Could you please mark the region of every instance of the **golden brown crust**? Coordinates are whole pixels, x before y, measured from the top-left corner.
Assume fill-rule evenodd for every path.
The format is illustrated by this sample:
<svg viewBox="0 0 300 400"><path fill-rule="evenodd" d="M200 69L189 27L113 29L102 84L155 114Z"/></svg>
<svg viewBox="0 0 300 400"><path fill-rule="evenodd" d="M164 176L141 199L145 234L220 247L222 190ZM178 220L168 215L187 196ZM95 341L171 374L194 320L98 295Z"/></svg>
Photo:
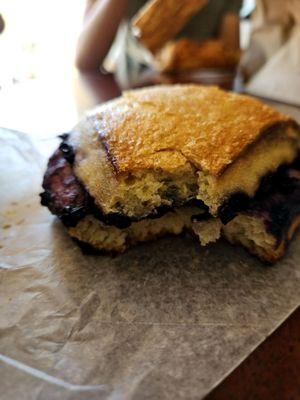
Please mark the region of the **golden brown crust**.
<svg viewBox="0 0 300 400"><path fill-rule="evenodd" d="M179 72L207 68L218 68L230 70L235 69L238 63L240 55L239 51L230 50L225 48L221 41L213 40L202 42L195 41L183 38L177 41L167 43L155 56L154 64L157 69L163 72Z"/></svg>
<svg viewBox="0 0 300 400"><path fill-rule="evenodd" d="M196 168L217 177L231 164L252 144L263 136L268 135L275 126L281 125L296 124L291 119L259 101L247 96L223 91L215 87L206 87L198 85L174 85L172 86L161 86L125 92L122 97L103 106L94 111L86 121L78 125L77 129L82 130L87 135L93 131L97 131L117 174L127 173L144 170L158 170L170 172L174 171L186 162L193 164Z"/></svg>
<svg viewBox="0 0 300 400"><path fill-rule="evenodd" d="M207 2L207 0L186 0L182 1L174 0L152 0L147 3L139 12L132 22L133 27L138 31L139 40L151 51L154 52L165 44L169 40L173 38L182 28L190 18L202 8Z"/></svg>

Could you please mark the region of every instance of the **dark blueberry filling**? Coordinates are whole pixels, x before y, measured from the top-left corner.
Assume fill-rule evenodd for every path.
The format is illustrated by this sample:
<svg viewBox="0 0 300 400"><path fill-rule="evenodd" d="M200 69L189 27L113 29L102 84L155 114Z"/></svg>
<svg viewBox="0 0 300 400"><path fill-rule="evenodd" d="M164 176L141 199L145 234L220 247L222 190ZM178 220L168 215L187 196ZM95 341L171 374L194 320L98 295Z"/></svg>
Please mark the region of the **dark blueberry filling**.
<svg viewBox="0 0 300 400"><path fill-rule="evenodd" d="M64 158L72 165L74 163L75 155L73 147L68 143L69 136L70 135L66 133L59 136L62 138L62 141L59 147L59 148L62 153Z"/></svg>
<svg viewBox="0 0 300 400"><path fill-rule="evenodd" d="M40 193L41 203L41 205L48 207L48 206L51 201L51 193L47 191Z"/></svg>
<svg viewBox="0 0 300 400"><path fill-rule="evenodd" d="M115 226L120 229L124 229L129 227L133 222L138 222L144 219L157 219L161 217L167 213L174 211L175 207L176 206L162 205L157 207L149 214L145 216L138 218L133 217L129 217L120 213L115 213L103 214L99 208L95 206L90 207L90 212L98 219L107 225L111 225ZM207 208L202 201L196 200L190 200L183 205L188 206L196 206L204 210L208 213ZM195 216L196 218L199 216Z"/></svg>
<svg viewBox="0 0 300 400"><path fill-rule="evenodd" d="M245 210L249 208L251 199L244 193L242 192L238 192L240 193L234 193L234 194L230 196L230 198L221 205L218 211L218 215L221 220L222 224L227 224L229 222L234 218L235 218L238 213Z"/></svg>
<svg viewBox="0 0 300 400"><path fill-rule="evenodd" d="M299 156L293 164L281 166L275 173L271 173L263 177L255 196L251 198L243 193L235 193L218 209L218 214L223 224L227 224L239 213L245 213L259 216L264 218L267 231L273 235L279 240L285 235L293 220L298 215L300 215L300 161Z"/></svg>
<svg viewBox="0 0 300 400"><path fill-rule="evenodd" d="M64 151L63 141L61 145L56 151L49 160L48 167L44 176L43 185L44 192L40 194L41 198L41 204L48 207L50 211L61 219L66 226L74 226L88 213L89 209L90 199L87 192L74 175L71 163L72 157L70 157L71 151ZM64 134L62 138L66 141L68 138L68 134Z"/></svg>
<svg viewBox="0 0 300 400"><path fill-rule="evenodd" d="M132 219L127 216L120 213L112 213L106 214L102 213L100 209L94 204L90 207L89 213L93 214L95 218L96 218L105 224L114 226L120 229L124 229L129 227L132 223Z"/></svg>
<svg viewBox="0 0 300 400"><path fill-rule="evenodd" d="M197 222L206 221L210 219L211 217L211 215L208 210L204 210L204 212L199 214L194 215L193 214L191 218L192 222Z"/></svg>
<svg viewBox="0 0 300 400"><path fill-rule="evenodd" d="M59 217L66 226L76 226L78 222L88 214L88 210L86 207L82 206L77 207L75 206L68 206L64 207Z"/></svg>
<svg viewBox="0 0 300 400"><path fill-rule="evenodd" d="M286 204L278 203L280 204L275 204L271 206L270 213L270 221L266 218L265 222L269 232L279 239L281 238L283 234L290 225L292 223L292 219L295 214L299 214L300 210L299 206L296 208L291 207L291 204Z"/></svg>
<svg viewBox="0 0 300 400"><path fill-rule="evenodd" d="M198 199L192 199L188 201L184 204L187 206L196 207L198 207L202 210L206 212L207 211L208 213L209 208L205 205L203 201Z"/></svg>
<svg viewBox="0 0 300 400"><path fill-rule="evenodd" d="M57 136L63 140L61 141L66 141L70 136L70 132L66 132L68 133L63 133L59 135Z"/></svg>
<svg viewBox="0 0 300 400"><path fill-rule="evenodd" d="M41 205L48 207L51 212L59 218L61 219L64 224L69 227L73 227L77 225L77 223L89 213L89 209L88 205L86 201L80 201L80 205L76 205L76 201L65 202L66 205L61 206L57 206L56 201L53 197L51 192L47 190L40 194L41 200Z"/></svg>

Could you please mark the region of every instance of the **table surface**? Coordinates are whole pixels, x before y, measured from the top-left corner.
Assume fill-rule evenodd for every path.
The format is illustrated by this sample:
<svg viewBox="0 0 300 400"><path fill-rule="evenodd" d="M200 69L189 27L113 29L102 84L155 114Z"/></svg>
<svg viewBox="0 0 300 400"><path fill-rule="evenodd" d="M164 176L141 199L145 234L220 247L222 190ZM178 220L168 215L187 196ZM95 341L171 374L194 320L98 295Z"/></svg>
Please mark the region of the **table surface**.
<svg viewBox="0 0 300 400"><path fill-rule="evenodd" d="M67 76L62 76L54 81L50 79L46 81L31 81L0 91L0 127L18 130L28 133L33 138L42 142L59 134L70 130L86 110L100 103L120 95L121 89L112 75L103 73L91 73L81 74L74 71ZM300 368L300 308L290 318L253 353L224 381L208 396L208 400L227 399L293 399L300 399L300 380L298 376ZM202 83L215 83L227 88L240 88L239 83L233 81L231 76L181 76L157 76L150 74L145 74L140 80L131 84L127 83L123 84L123 88L134 87L156 83L166 83L185 82L191 80ZM300 121L300 108L295 106L265 100L270 104Z"/></svg>

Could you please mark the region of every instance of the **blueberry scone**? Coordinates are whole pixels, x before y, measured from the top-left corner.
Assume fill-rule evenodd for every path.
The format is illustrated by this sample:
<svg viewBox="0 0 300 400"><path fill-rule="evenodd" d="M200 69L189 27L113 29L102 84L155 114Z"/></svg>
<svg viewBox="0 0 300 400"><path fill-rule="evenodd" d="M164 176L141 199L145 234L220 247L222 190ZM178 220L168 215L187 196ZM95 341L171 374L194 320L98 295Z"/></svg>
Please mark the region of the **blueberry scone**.
<svg viewBox="0 0 300 400"><path fill-rule="evenodd" d="M289 117L251 97L223 91L215 87L206 87L198 85L174 85L170 86L158 86L124 92L122 96L92 110L71 132L61 136L61 144L49 161L43 183L42 203L61 219L71 236L99 250L121 252L135 243L150 240L168 233L179 234L185 230L197 237L203 246L223 236L233 243L241 244L262 260L274 262L283 255L300 221L300 159L299 155L300 131L298 124Z"/></svg>

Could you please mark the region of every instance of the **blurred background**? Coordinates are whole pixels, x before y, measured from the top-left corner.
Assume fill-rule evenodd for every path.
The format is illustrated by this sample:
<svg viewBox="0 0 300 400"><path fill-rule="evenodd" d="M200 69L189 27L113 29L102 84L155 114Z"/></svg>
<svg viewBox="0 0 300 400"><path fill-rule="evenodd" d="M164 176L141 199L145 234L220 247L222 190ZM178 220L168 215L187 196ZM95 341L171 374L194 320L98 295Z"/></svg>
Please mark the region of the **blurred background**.
<svg viewBox="0 0 300 400"><path fill-rule="evenodd" d="M2 90L12 85L35 79L48 79L65 74L73 66L74 50L77 37L80 31L83 15L85 0L53 0L49 1L29 0L3 0L0 4L0 12L5 22L5 28L0 37L1 68L0 73L0 86Z"/></svg>
<svg viewBox="0 0 300 400"><path fill-rule="evenodd" d="M241 91L245 90L252 94L287 103L299 105L300 76L300 40L294 41L287 56L282 53L281 57L290 61L282 70L274 69L274 74L267 71L251 81L253 71L259 70L256 65L264 57L271 57L283 43L282 36L297 18L289 16L279 29L281 22L273 14L281 14L280 8L284 4L291 3L296 15L299 10L299 0L288 0L284 2L276 0L260 1L244 0L239 13L240 49L244 55L253 40L252 36L256 39L244 75L237 69L226 71L202 70L187 74L171 74L167 73L159 74L148 68L142 78L135 82L126 75L126 82L116 74L112 76L106 73L79 73L75 65L75 51L78 38L82 29L84 12L87 0L54 0L50 1L30 0L3 0L0 4L0 13L2 17L2 32L0 36L0 53L1 57L0 78L0 126L29 132L36 136L55 133L71 127L85 110L102 101L106 100L119 94L120 89L154 83L171 83L179 81L195 81L223 85ZM264 24L264 2L269 4L268 8L272 11L268 24ZM253 23L253 11L257 5L255 22ZM112 64L106 61L105 66L112 70ZM119 46L115 42L114 51ZM282 91L282 85L288 89ZM256 36L252 35L254 28Z"/></svg>
<svg viewBox="0 0 300 400"><path fill-rule="evenodd" d="M36 79L52 79L63 76L67 79L71 68L73 68L76 43L81 27L86 0L53 0L49 1L29 0L3 0L0 4L0 12L5 22L5 28L0 37L1 66L0 71L0 91L13 85ZM249 42L250 28L250 20L244 18L250 15L255 6L255 0L244 0L241 12L241 47L246 48Z"/></svg>
<svg viewBox="0 0 300 400"><path fill-rule="evenodd" d="M0 105L1 109L0 126L31 132L37 135L47 132L54 132L61 128L61 122L64 121L63 126L68 127L73 124L77 117L77 109L73 94L72 82L74 78L74 51L77 39L82 23L85 0L53 0L49 1L31 0L5 0L0 3L0 12L5 22L4 32L0 36L0 53L1 57L0 78ZM66 102L70 102L71 106L66 107ZM43 133L40 126L44 126ZM59 92L64 94L59 96Z"/></svg>

